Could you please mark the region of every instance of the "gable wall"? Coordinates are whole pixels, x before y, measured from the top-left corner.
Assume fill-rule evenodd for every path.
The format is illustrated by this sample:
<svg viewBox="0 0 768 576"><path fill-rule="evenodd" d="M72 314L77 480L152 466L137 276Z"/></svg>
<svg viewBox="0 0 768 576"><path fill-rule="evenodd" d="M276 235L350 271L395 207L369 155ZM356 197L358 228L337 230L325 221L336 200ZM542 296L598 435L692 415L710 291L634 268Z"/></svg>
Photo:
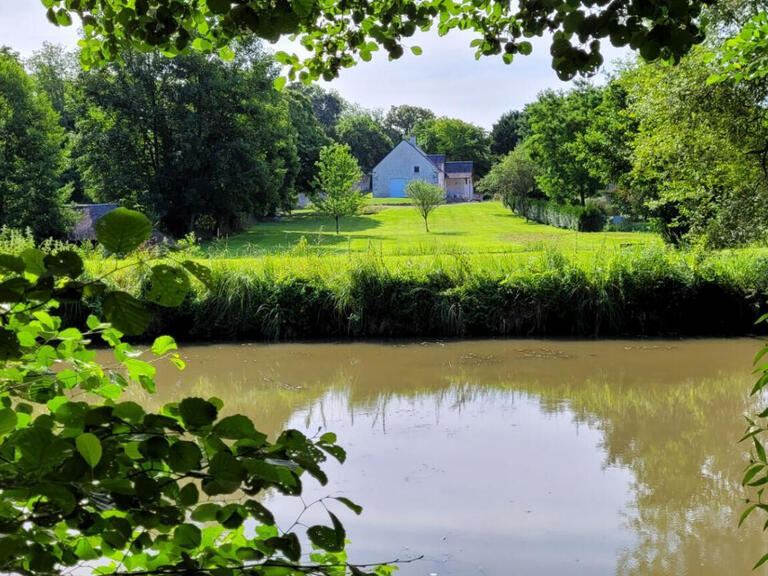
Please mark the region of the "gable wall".
<svg viewBox="0 0 768 576"><path fill-rule="evenodd" d="M437 169L425 156L421 154L408 142L403 141L394 148L374 169L372 175L372 188L374 197L389 197L390 179L403 179L407 181L419 179L442 186L442 182ZM414 166L419 166L419 173L414 173Z"/></svg>

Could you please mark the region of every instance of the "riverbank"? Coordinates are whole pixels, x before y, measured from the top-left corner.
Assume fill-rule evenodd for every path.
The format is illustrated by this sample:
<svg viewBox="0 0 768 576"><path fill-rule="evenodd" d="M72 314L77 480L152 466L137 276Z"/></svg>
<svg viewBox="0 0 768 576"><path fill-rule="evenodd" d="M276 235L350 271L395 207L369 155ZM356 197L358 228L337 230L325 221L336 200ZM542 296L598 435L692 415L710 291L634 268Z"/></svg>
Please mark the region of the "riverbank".
<svg viewBox="0 0 768 576"><path fill-rule="evenodd" d="M201 260L212 272L211 290L197 284L182 306L176 309L157 308L151 334L169 333L179 339L197 341L436 337L587 337L737 336L764 332L753 324L768 300L768 254L763 250L744 250L700 255L657 248L627 248L594 252L590 254L549 251L527 255L492 255L436 254L396 258L374 254L339 256L305 254L250 258ZM115 283L135 293L140 292L142 279L130 270L115 278ZM97 274L101 265L90 264L91 274Z"/></svg>

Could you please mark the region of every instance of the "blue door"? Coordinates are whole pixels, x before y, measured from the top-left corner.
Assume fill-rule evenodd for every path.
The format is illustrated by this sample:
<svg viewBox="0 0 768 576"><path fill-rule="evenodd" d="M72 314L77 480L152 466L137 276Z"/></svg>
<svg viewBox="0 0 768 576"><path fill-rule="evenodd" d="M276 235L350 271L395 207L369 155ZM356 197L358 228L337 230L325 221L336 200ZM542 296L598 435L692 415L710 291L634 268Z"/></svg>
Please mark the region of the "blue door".
<svg viewBox="0 0 768 576"><path fill-rule="evenodd" d="M389 197L405 198L405 193L406 179L398 179L394 178L389 180Z"/></svg>

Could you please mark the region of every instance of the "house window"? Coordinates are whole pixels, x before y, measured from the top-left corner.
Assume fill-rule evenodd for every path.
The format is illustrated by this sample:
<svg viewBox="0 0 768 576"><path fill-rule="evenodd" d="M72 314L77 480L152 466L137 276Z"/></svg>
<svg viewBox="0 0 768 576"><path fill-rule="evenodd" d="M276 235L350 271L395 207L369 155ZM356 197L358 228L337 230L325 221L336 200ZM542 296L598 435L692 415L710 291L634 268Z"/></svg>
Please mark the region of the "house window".
<svg viewBox="0 0 768 576"><path fill-rule="evenodd" d="M420 167L418 166L414 166L414 170L413 168L414 173L419 173L420 169Z"/></svg>

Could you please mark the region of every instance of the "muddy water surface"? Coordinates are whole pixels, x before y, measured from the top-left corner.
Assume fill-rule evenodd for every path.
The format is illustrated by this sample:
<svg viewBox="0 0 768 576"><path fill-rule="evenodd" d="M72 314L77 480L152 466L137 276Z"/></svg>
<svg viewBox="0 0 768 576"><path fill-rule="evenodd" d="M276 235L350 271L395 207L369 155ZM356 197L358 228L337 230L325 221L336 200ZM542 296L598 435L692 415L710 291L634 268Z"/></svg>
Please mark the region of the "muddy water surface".
<svg viewBox="0 0 768 576"><path fill-rule="evenodd" d="M348 496L366 508L361 517L339 509L347 528L352 561L365 562L424 556L424 560L401 566L401 575L724 575L753 574L750 567L768 548L757 521L739 530L735 526L743 506L738 482L745 461L737 441L744 427L751 359L760 342L745 340L621 342L490 341L393 344L299 344L187 347L182 350L189 367L182 373L160 369L157 403L192 395L222 397L227 413L248 413L263 431L275 435L288 426L313 434L319 428L335 431L350 457L344 466L328 464L329 484L325 488L307 480L307 500L328 494ZM267 499L287 526L298 511L294 505L271 494ZM325 519L319 512L307 522Z"/></svg>

